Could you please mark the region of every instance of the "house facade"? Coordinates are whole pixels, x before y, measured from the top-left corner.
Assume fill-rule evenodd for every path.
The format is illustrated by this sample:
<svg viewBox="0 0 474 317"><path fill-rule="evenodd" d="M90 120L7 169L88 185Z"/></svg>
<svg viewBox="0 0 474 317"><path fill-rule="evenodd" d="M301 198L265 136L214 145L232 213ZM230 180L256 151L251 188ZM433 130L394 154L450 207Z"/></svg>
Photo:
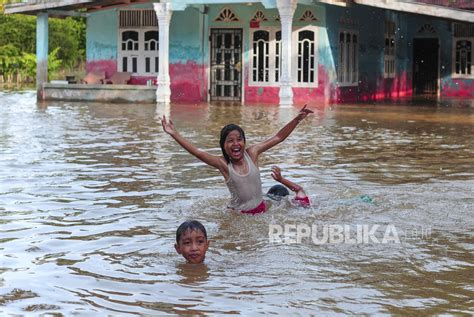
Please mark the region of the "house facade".
<svg viewBox="0 0 474 317"><path fill-rule="evenodd" d="M142 85L157 84L156 98L158 102L186 102L231 101L245 104L266 103L286 105L304 103L368 102L382 100L389 100L420 95L474 98L474 1L403 1L337 0L316 1L308 0L264 0L260 1L204 0L172 0L168 1L95 1L94 7L89 0L68 9L87 8L87 71L104 71L108 77L117 72L127 72L132 74L131 84ZM44 14L47 9L35 11Z"/></svg>

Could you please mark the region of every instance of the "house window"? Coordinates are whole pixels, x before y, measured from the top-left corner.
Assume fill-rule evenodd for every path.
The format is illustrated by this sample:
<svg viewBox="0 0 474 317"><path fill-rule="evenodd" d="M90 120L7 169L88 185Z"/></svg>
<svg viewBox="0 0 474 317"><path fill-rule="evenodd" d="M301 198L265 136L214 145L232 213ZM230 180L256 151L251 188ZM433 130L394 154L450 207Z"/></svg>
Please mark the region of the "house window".
<svg viewBox="0 0 474 317"><path fill-rule="evenodd" d="M297 75L297 81L300 83L313 83L315 76L315 34L311 31L305 30L298 33L298 52Z"/></svg>
<svg viewBox="0 0 474 317"><path fill-rule="evenodd" d="M385 21L384 52L384 78L395 78L395 23L391 21Z"/></svg>
<svg viewBox="0 0 474 317"><path fill-rule="evenodd" d="M119 23L118 71L130 72L136 75L147 76L156 76L158 73L159 57L159 36L157 19L154 10L120 10L118 15Z"/></svg>
<svg viewBox="0 0 474 317"><path fill-rule="evenodd" d="M356 31L348 31L340 31L339 36L339 47L338 70L338 80L339 86L356 86L358 83L358 34Z"/></svg>
<svg viewBox="0 0 474 317"><path fill-rule="evenodd" d="M275 35L275 76L274 78L275 82L279 82L279 81L281 74L281 53L282 49L281 40L281 31L277 31Z"/></svg>
<svg viewBox="0 0 474 317"><path fill-rule="evenodd" d="M457 40L455 43L456 47L455 58L455 73L463 75L471 75L472 57L472 41L466 40Z"/></svg>
<svg viewBox="0 0 474 317"><path fill-rule="evenodd" d="M137 53L139 49L139 32L128 30L122 32L121 37L121 49L123 53L122 59L122 71L126 72L130 72L137 73Z"/></svg>
<svg viewBox="0 0 474 317"><path fill-rule="evenodd" d="M250 65L251 73L249 77L249 84L256 86L266 86L270 85L277 86L281 76L282 62L282 35L281 30L269 27L260 29L253 30L250 36L251 40ZM310 26L293 31L292 63L294 86L299 87L309 86L313 87L317 86L317 33L315 27Z"/></svg>
<svg viewBox="0 0 474 317"><path fill-rule="evenodd" d="M270 32L262 30L260 30L253 33L253 41L252 64L252 78L253 82L258 83L265 83L269 82L269 68L269 60Z"/></svg>
<svg viewBox="0 0 474 317"><path fill-rule="evenodd" d="M474 25L469 25L456 23L454 24L453 41L453 77L460 78L474 78L473 59L474 37Z"/></svg>

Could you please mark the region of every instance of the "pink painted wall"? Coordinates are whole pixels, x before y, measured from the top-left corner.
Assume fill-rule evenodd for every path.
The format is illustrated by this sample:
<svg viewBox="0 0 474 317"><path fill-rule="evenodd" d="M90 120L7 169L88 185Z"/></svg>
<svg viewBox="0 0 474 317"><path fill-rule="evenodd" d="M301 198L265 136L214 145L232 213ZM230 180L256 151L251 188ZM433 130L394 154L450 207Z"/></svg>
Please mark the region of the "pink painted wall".
<svg viewBox="0 0 474 317"><path fill-rule="evenodd" d="M336 98L335 98L334 102L371 102L391 99L394 100L413 95L412 82L405 70L400 76L392 79L384 78L379 78L377 81L360 79L360 83L358 86L344 87L340 87L336 88L335 93Z"/></svg>
<svg viewBox="0 0 474 317"><path fill-rule="evenodd" d="M134 85L147 85L147 81L150 80L155 81L157 78L157 76L132 76L130 81L129 84Z"/></svg>
<svg viewBox="0 0 474 317"><path fill-rule="evenodd" d="M408 76L406 71L403 71L401 75L398 77L390 79L385 78L381 78L379 82L377 92L374 100L394 99L403 98L403 97L412 96L413 92L412 85L412 81L407 78Z"/></svg>
<svg viewBox="0 0 474 317"><path fill-rule="evenodd" d="M206 101L207 97L207 89L208 85L207 82L206 67L197 63L192 61L189 61L185 63L178 63L170 64L171 93L171 100L178 102L197 102Z"/></svg>
<svg viewBox="0 0 474 317"><path fill-rule="evenodd" d="M323 65L318 65L318 87L310 88L293 88L294 98L294 104L306 104L310 105L315 104L325 104L329 102L331 98L330 88L332 86L327 72Z"/></svg>
<svg viewBox="0 0 474 317"><path fill-rule="evenodd" d="M294 102L296 104L316 104L327 103L331 100L330 83L328 73L322 65L319 65L318 70L319 71L318 78L318 87L311 88L295 87L293 88ZM248 81L248 76L245 77L245 103L248 104L279 104L279 87L267 87L249 86ZM246 74L250 74L247 67Z"/></svg>
<svg viewBox="0 0 474 317"><path fill-rule="evenodd" d="M245 89L245 104L254 104L256 103L261 104L279 104L279 87L259 87L249 86L246 82Z"/></svg>
<svg viewBox="0 0 474 317"><path fill-rule="evenodd" d="M107 79L109 77L117 71L117 64L116 60L96 60L94 61L88 61L86 64L86 70L87 72L96 71L104 71L106 75Z"/></svg>
<svg viewBox="0 0 474 317"><path fill-rule="evenodd" d="M206 101L207 97L207 76L205 71L206 69L204 65L200 65L194 62L189 61L185 63L180 63L170 64L170 71L171 89L172 93L171 98L173 102L199 102ZM107 78L117 71L117 64L115 60L101 60L99 61L91 61L86 64L86 71L105 71ZM129 84L136 85L146 85L148 80L156 80L156 76L132 76Z"/></svg>
<svg viewBox="0 0 474 317"><path fill-rule="evenodd" d="M455 79L451 79L448 81L442 81L441 86L441 92L443 96L448 97L474 98L474 80Z"/></svg>
<svg viewBox="0 0 474 317"><path fill-rule="evenodd" d="M245 76L243 80L244 90L244 102L247 104L279 104L279 87L269 87L249 86L249 77L250 71L248 65L249 64L245 64Z"/></svg>

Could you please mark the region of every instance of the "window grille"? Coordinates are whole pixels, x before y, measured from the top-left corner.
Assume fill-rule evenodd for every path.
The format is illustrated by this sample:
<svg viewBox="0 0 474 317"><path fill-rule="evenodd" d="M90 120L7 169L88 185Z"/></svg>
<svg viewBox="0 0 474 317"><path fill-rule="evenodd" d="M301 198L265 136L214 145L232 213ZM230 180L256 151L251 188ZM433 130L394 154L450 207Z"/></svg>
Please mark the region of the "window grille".
<svg viewBox="0 0 474 317"><path fill-rule="evenodd" d="M281 62L282 64L281 57L282 46L281 39L281 31L277 31L275 35L275 82L279 82L279 81L281 74Z"/></svg>
<svg viewBox="0 0 474 317"><path fill-rule="evenodd" d="M466 24L454 23L454 29L453 36L456 37L474 37L474 24Z"/></svg>
<svg viewBox="0 0 474 317"><path fill-rule="evenodd" d="M139 28L154 27L158 27L158 23L155 11L153 10L144 9L142 10L119 10L119 28Z"/></svg>
<svg viewBox="0 0 474 317"><path fill-rule="evenodd" d="M297 78L298 82L303 83L310 83L314 82L315 74L315 34L311 31L306 30L298 32L298 49Z"/></svg>
<svg viewBox="0 0 474 317"><path fill-rule="evenodd" d="M352 86L357 85L358 77L358 35L356 31L340 31L339 36L339 44L338 77L338 81L340 86Z"/></svg>
<svg viewBox="0 0 474 317"><path fill-rule="evenodd" d="M277 86L280 81L282 68L282 33L280 29L275 27L266 27L259 29L251 30L250 37L250 65L249 84L255 86ZM293 83L295 87L317 87L318 83L317 64L317 28L313 26L309 26L299 29L295 29L293 33L293 44L291 58Z"/></svg>
<svg viewBox="0 0 474 317"><path fill-rule="evenodd" d="M253 33L253 51L252 55L253 61L252 77L254 82L269 82L269 45L270 35L268 31L259 30Z"/></svg>
<svg viewBox="0 0 474 317"><path fill-rule="evenodd" d="M471 75L472 57L472 51L473 41L463 40L459 40L455 42L456 47L455 56L455 73L462 75Z"/></svg>
<svg viewBox="0 0 474 317"><path fill-rule="evenodd" d="M158 23L155 11L151 9L131 9L129 10L120 10L118 16L119 31L118 58L118 71L126 72L130 72L135 75L146 76L154 76L158 74L159 60L159 36Z"/></svg>
<svg viewBox="0 0 474 317"><path fill-rule="evenodd" d="M395 30L396 26L394 21L385 21L384 47L384 78L395 78Z"/></svg>
<svg viewBox="0 0 474 317"><path fill-rule="evenodd" d="M453 28L453 77L458 78L467 78L472 79L474 76L473 62L474 60L473 54L474 42L474 24L470 24L454 23Z"/></svg>

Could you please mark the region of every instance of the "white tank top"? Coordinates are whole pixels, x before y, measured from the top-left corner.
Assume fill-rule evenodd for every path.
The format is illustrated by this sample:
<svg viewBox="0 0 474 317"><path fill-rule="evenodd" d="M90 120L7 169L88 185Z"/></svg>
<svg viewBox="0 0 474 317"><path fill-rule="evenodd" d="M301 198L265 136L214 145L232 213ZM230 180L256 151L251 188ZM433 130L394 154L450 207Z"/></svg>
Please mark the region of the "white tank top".
<svg viewBox="0 0 474 317"><path fill-rule="evenodd" d="M229 207L236 210L243 211L254 209L263 201L262 188L260 174L258 167L253 162L245 150L244 154L244 158L248 165L248 173L244 175L238 174L233 168L232 163L228 163L229 174L229 178L226 183L231 195Z"/></svg>

